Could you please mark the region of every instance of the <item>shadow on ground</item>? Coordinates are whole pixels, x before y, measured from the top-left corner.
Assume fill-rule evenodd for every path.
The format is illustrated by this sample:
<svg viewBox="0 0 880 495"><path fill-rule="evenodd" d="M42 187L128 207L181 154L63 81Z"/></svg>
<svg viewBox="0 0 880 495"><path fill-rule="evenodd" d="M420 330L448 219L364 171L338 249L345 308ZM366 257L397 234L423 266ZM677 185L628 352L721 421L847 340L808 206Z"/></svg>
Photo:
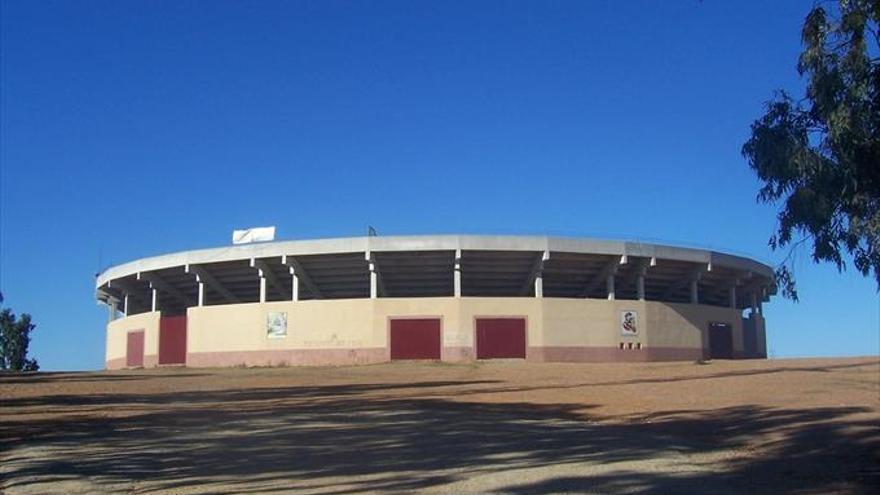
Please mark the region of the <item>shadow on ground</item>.
<svg viewBox="0 0 880 495"><path fill-rule="evenodd" d="M877 373L874 369L880 361L868 361L866 362L830 365L802 366L789 366L748 370L731 370L714 373L706 373L698 375L673 375L665 377L649 378L642 378L608 381L588 381L581 383L558 385L516 386L504 386L492 389L483 388L459 392L464 395L473 394L515 392L525 392L537 390L553 390L580 389L593 387L621 386L647 384L665 384L677 382L700 381L711 381L719 379L790 373L831 373L835 371L849 369L857 369L862 370L866 373Z"/></svg>
<svg viewBox="0 0 880 495"><path fill-rule="evenodd" d="M90 382L103 383L119 381L141 381L158 377L162 379L191 378L209 376L205 373L195 373L182 368L180 373L164 373L160 375L153 375L145 373L133 372L114 373L110 372L50 372L0 373L0 385L8 385L17 384L32 385L44 383L55 383Z"/></svg>
<svg viewBox="0 0 880 495"><path fill-rule="evenodd" d="M442 487L481 477L497 477L486 485L463 485L465 490L524 494L587 491L612 493L763 492L834 491L845 485L847 491L873 493L880 487L877 470L880 429L875 422L849 417L869 410L851 407L797 410L738 407L712 411L682 411L652 416L650 422L591 423L588 405L557 405L470 403L435 397L400 398L386 392L402 388L426 391L478 384L492 385L491 381L427 381L411 383L296 387L138 395L49 396L4 400L4 414L65 407L80 415L73 419L34 421L21 414L0 426L0 454L4 462L2 486L9 490L42 489L44 482L74 478L89 480L89 491L116 491L136 485L140 489L216 493L310 491L326 493L345 493L368 490L405 491ZM515 469L531 470L552 467L538 478L504 475ZM633 469L628 462L666 461L664 469ZM712 455L758 449L760 455L742 455L720 461ZM131 412L129 417L101 418L96 411ZM675 464L677 458L707 459L702 467L697 460Z"/></svg>

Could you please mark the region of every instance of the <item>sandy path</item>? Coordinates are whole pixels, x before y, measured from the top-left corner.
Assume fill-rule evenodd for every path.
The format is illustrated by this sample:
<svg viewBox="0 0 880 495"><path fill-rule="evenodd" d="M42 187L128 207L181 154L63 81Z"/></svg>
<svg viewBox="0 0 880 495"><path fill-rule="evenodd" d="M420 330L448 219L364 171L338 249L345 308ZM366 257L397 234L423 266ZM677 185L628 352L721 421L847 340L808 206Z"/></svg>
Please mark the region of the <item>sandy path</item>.
<svg viewBox="0 0 880 495"><path fill-rule="evenodd" d="M491 492L504 493L742 493L876 493L880 488L880 358L629 364L552 364L497 362L472 365L402 364L339 368L240 369L209 370L169 369L125 372L49 374L22 377L0 376L0 486L5 493L344 493L368 491L463 493Z"/></svg>

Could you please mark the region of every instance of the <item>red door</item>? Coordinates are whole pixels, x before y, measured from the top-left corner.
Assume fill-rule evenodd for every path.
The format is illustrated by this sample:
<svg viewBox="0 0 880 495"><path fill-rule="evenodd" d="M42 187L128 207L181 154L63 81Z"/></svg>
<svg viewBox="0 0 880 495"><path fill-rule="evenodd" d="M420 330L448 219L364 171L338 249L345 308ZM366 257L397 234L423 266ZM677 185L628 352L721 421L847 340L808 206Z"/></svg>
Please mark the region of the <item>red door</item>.
<svg viewBox="0 0 880 495"><path fill-rule="evenodd" d="M476 351L478 359L509 358L526 358L526 322L524 318L477 318L476 323Z"/></svg>
<svg viewBox="0 0 880 495"><path fill-rule="evenodd" d="M441 327L439 319L392 319L390 325L390 351L392 360L401 360L422 359L439 360L441 355Z"/></svg>
<svg viewBox="0 0 880 495"><path fill-rule="evenodd" d="M144 361L144 331L127 332L126 367L143 367Z"/></svg>
<svg viewBox="0 0 880 495"><path fill-rule="evenodd" d="M159 343L159 349L158 364L185 364L186 360L186 340L187 334L186 315L179 316L161 317L160 320Z"/></svg>
<svg viewBox="0 0 880 495"><path fill-rule="evenodd" d="M733 343L732 328L730 324L713 322L709 324L709 337L710 359L733 359Z"/></svg>

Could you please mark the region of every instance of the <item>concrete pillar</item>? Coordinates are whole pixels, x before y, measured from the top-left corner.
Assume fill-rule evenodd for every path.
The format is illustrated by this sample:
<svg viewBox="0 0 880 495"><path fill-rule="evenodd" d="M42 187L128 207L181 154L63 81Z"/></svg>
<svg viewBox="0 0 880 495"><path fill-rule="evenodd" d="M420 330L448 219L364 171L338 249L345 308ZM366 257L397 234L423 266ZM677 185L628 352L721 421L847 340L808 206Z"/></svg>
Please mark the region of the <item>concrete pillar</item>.
<svg viewBox="0 0 880 495"><path fill-rule="evenodd" d="M455 251L454 270L454 297L459 298L461 297L461 249Z"/></svg>
<svg viewBox="0 0 880 495"><path fill-rule="evenodd" d="M126 293L124 297L123 304L123 313L126 318L129 314L129 295Z"/></svg>
<svg viewBox="0 0 880 495"><path fill-rule="evenodd" d="M152 296L151 311L154 312L158 311L158 291L154 288L152 288Z"/></svg>
<svg viewBox="0 0 880 495"><path fill-rule="evenodd" d="M198 283L198 305L199 307L204 306L205 300L205 292L204 283L200 281Z"/></svg>
<svg viewBox="0 0 880 495"><path fill-rule="evenodd" d="M767 287L763 287L759 290L761 290L760 297L758 300L758 310L759 314L763 316L763 301L764 299L767 295Z"/></svg>
<svg viewBox="0 0 880 495"><path fill-rule="evenodd" d="M542 257L538 266L535 272L534 291L536 298L543 298L543 273L544 267L547 262L550 258L550 254L549 250L545 250L542 254Z"/></svg>
<svg viewBox="0 0 880 495"><path fill-rule="evenodd" d="M758 305L756 292L751 292L750 296L751 298L751 314L755 315L758 314Z"/></svg>
<svg viewBox="0 0 880 495"><path fill-rule="evenodd" d="M730 289L729 290L729 304L731 309L736 309L737 300L736 287L735 285L731 285Z"/></svg>
<svg viewBox="0 0 880 495"><path fill-rule="evenodd" d="M292 301L299 301L299 276L294 273L292 273ZM292 268L291 272L293 272Z"/></svg>
<svg viewBox="0 0 880 495"><path fill-rule="evenodd" d="M698 287L698 280L695 278L690 281L690 300L691 304L698 304L699 300Z"/></svg>
<svg viewBox="0 0 880 495"><path fill-rule="evenodd" d="M365 251L365 259L368 263L368 267L370 275L370 298L374 299L378 298L379 292L379 275L376 262L373 257L371 251Z"/></svg>
<svg viewBox="0 0 880 495"><path fill-rule="evenodd" d="M645 274L639 274L636 279L637 299L641 301L645 300Z"/></svg>
<svg viewBox="0 0 880 495"><path fill-rule="evenodd" d="M259 271L260 279L260 288L259 299L261 303L265 303L267 294L267 282L266 278L262 272L262 270Z"/></svg>
<svg viewBox="0 0 880 495"><path fill-rule="evenodd" d="M607 297L608 300L615 300L615 276L613 273L608 275L606 279Z"/></svg>
<svg viewBox="0 0 880 495"><path fill-rule="evenodd" d="M118 306L118 301L114 298L108 298L108 321L111 322L115 320L117 316Z"/></svg>

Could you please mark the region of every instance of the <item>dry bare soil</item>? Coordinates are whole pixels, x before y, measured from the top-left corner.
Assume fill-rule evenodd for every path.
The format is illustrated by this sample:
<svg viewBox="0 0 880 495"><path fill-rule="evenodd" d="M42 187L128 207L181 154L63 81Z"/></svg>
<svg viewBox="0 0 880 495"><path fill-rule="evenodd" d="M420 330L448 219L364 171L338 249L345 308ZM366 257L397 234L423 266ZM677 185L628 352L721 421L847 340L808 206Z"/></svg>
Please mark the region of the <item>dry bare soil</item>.
<svg viewBox="0 0 880 495"><path fill-rule="evenodd" d="M232 369L165 369L124 372L60 373L0 377L0 493L344 493L370 491L465 493L880 493L880 358L870 358L630 364L543 364L511 361L460 365L406 363L342 368Z"/></svg>

